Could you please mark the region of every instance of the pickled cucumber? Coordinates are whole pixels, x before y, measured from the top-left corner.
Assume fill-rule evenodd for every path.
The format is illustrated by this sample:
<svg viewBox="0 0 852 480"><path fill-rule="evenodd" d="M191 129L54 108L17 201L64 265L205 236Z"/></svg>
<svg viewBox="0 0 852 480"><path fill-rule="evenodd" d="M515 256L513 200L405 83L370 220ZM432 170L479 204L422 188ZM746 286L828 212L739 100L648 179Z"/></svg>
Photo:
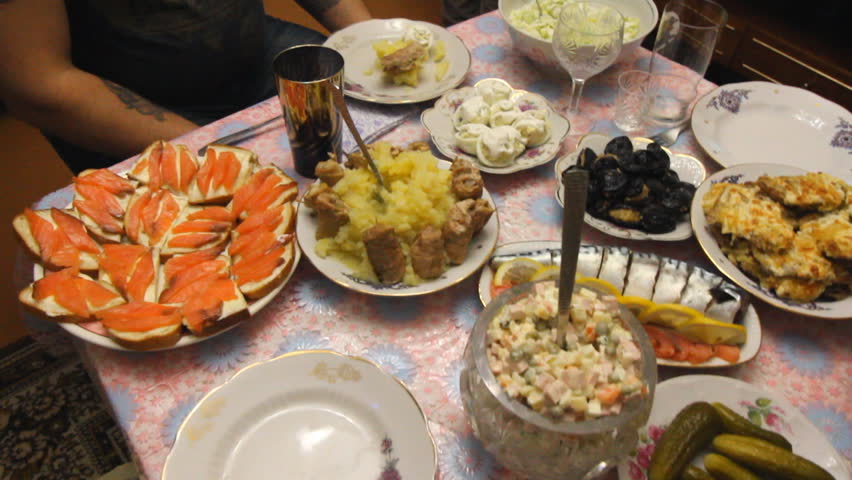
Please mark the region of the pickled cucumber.
<svg viewBox="0 0 852 480"><path fill-rule="evenodd" d="M744 465L757 471L774 475L789 480L835 480L831 474L818 465L783 448L759 438L728 434L722 434L715 437L712 441L713 448L719 452Z"/></svg>
<svg viewBox="0 0 852 480"><path fill-rule="evenodd" d="M738 414L723 404L715 402L711 404L717 411L722 422L723 430L728 433L760 438L788 450L792 450L792 445L785 437L777 433L762 428L756 425L744 417Z"/></svg>
<svg viewBox="0 0 852 480"><path fill-rule="evenodd" d="M688 465L684 470L680 478L682 480L715 480L714 477L707 472L693 465Z"/></svg>
<svg viewBox="0 0 852 480"><path fill-rule="evenodd" d="M698 402L688 405L680 411L665 431L657 444L648 469L648 480L677 480L688 463L700 452L704 449L721 430L721 421L716 410L708 402Z"/></svg>
<svg viewBox="0 0 852 480"><path fill-rule="evenodd" d="M705 456L704 461L705 468L713 475L720 480L761 480L758 476L727 458L721 455L711 453Z"/></svg>

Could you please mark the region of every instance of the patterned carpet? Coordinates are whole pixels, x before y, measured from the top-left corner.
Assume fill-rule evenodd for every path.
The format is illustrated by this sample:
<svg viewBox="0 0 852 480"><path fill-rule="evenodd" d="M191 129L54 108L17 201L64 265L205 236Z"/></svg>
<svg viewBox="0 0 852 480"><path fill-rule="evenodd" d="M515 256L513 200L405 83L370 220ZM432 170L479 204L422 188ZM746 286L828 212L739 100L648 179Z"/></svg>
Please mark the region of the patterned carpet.
<svg viewBox="0 0 852 480"><path fill-rule="evenodd" d="M0 350L0 480L87 480L96 478L131 460L119 428L105 408L95 386L76 355L58 356L51 355L30 339L26 338Z"/></svg>

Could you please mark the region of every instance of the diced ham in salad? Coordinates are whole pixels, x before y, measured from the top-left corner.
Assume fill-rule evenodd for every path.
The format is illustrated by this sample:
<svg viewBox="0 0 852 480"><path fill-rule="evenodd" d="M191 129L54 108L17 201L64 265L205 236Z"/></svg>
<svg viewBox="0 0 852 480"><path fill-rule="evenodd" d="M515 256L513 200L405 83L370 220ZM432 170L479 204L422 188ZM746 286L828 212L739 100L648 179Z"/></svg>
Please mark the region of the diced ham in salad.
<svg viewBox="0 0 852 480"><path fill-rule="evenodd" d="M531 293L504 307L491 321L487 335L487 353L489 365L499 384L509 396L524 403L535 411L556 420L581 421L619 413L626 399L634 395L646 393L647 388L641 377L641 352L631 333L622 322L619 303L615 297L583 288L573 294L571 309L571 324L566 334L565 349L557 343L558 289L553 281L536 283Z"/></svg>

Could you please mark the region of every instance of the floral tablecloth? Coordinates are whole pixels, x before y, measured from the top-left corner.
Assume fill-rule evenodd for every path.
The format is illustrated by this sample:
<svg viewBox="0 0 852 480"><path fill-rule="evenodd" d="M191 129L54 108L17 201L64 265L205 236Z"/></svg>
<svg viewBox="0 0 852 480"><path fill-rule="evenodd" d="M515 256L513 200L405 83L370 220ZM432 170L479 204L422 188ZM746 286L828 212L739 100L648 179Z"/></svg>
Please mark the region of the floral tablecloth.
<svg viewBox="0 0 852 480"><path fill-rule="evenodd" d="M405 299L374 298L343 289L326 279L305 259L281 294L256 316L231 331L194 346L158 353L123 353L79 342L75 344L101 386L126 436L142 473L148 478L158 479L176 432L188 412L204 394L246 366L293 350L324 348L370 358L406 383L426 412L437 445L441 479L513 478L483 449L472 433L461 406L459 384L462 350L480 309L475 277L430 296ZM852 404L850 392L852 322L823 321L790 314L756 301L763 327L763 343L758 357L745 365L707 372L731 376L782 394L820 428L847 459L852 457ZM496 201L501 223L499 243L523 240L559 240L561 209L554 197L555 181L552 162L540 167L509 175L485 175L486 186ZM450 28L467 44L473 60L466 84L488 77L502 77L514 86L539 93L561 109L566 107L570 84L567 77L546 76L512 49L506 25L495 11ZM588 82L581 108L584 118L575 121L571 131L621 134L611 121L617 73L625 68L646 68L650 53L640 48L632 57ZM585 225L583 235L585 243L619 245L681 259L712 269L694 239L671 243L630 241L608 237ZM195 149L213 139L281 113L275 98L193 132L178 140ZM242 145L256 152L263 163L276 163L296 179L283 123ZM400 144L428 138L415 115L390 133L384 139ZM691 133L684 133L672 150L693 154L704 161L710 172L719 169L698 147ZM36 206L65 206L71 194L67 188L43 198ZM36 334L51 331L48 322L30 317L26 318ZM580 137L571 134L564 143L563 154L572 151ZM683 369L662 369L662 378L691 373ZM30 266L21 260L19 280L26 281ZM703 81L699 92L708 92L714 85ZM130 160L115 168L126 168Z"/></svg>

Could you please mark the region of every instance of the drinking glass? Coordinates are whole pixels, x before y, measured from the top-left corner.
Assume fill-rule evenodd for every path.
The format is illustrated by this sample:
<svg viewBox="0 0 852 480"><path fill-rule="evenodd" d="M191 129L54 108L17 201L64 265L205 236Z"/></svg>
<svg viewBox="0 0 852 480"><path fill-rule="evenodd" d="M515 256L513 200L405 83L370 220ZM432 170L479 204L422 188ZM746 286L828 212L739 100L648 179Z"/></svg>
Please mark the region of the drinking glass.
<svg viewBox="0 0 852 480"><path fill-rule="evenodd" d="M654 45L649 71L653 73L663 72L675 73L688 77L696 88L705 74L713 55L716 43L728 17L726 10L720 5L711 0L670 0L664 8Z"/></svg>
<svg viewBox="0 0 852 480"><path fill-rule="evenodd" d="M575 2L566 4L559 14L552 41L554 53L562 67L571 75L572 88L568 111L577 114L584 84L588 79L609 67L617 59L622 47L624 20L620 12L610 6L595 2Z"/></svg>
<svg viewBox="0 0 852 480"><path fill-rule="evenodd" d="M639 70L628 70L621 73L618 78L618 93L615 107L614 122L617 127L626 132L637 131L647 123L655 125L673 126L679 124L688 118L690 107L696 96L696 87L686 76L663 73L651 73Z"/></svg>

